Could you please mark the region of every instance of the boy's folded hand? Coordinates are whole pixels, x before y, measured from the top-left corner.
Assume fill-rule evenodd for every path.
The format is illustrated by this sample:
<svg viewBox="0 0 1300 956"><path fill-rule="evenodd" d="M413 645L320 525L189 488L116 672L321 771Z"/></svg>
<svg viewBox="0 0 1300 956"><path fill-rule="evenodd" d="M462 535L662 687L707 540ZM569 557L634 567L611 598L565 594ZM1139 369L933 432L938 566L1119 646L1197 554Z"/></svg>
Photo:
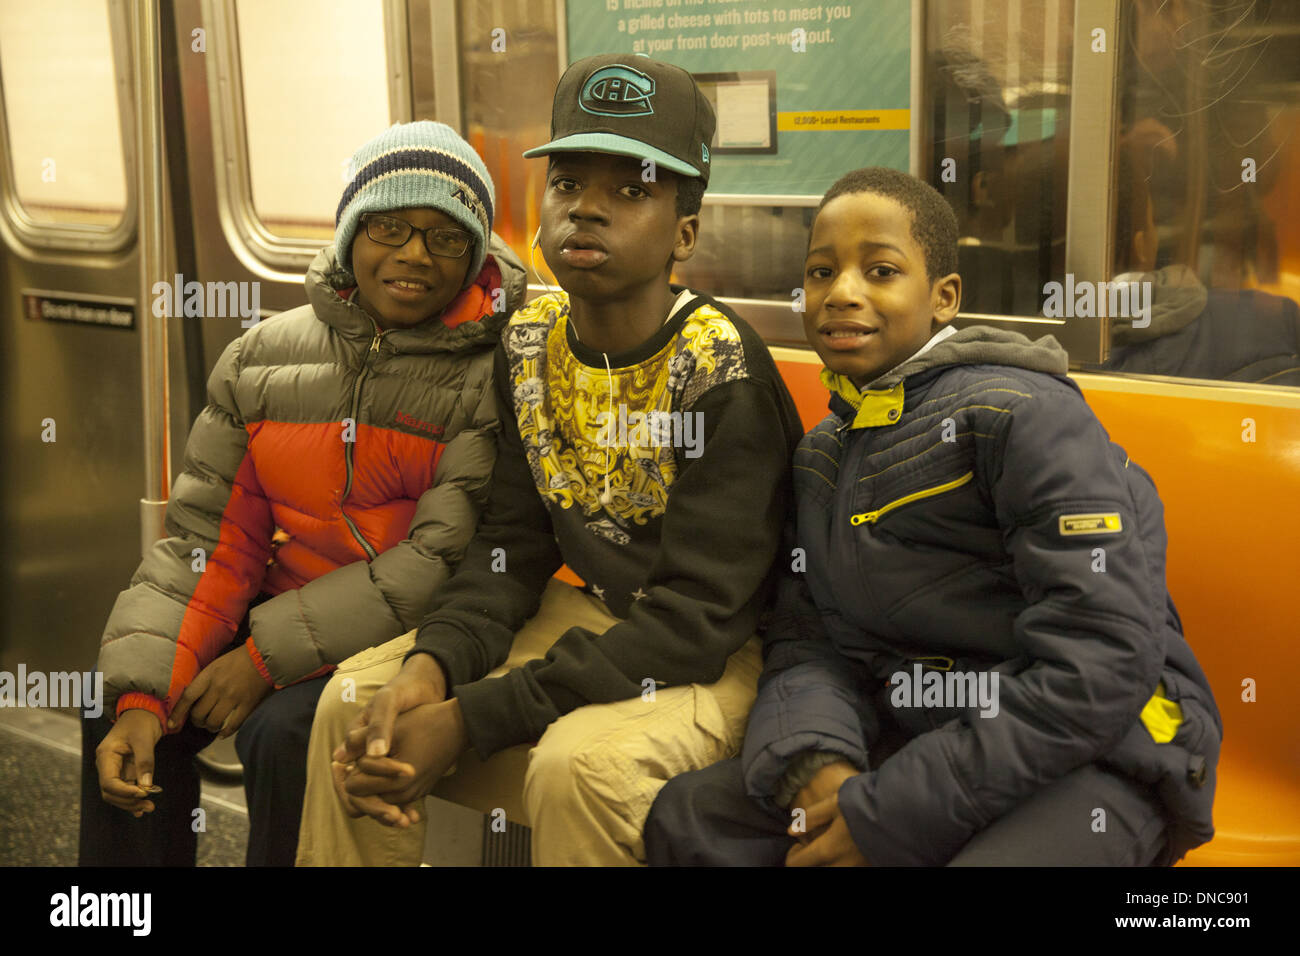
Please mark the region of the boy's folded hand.
<svg viewBox="0 0 1300 956"><path fill-rule="evenodd" d="M437 661L428 654L417 654L406 661L399 673L377 691L349 728L343 741L332 755L335 762L350 763L364 756L380 757L390 753L394 723L398 716L418 706L442 702L446 696L445 678Z"/></svg>
<svg viewBox="0 0 1300 956"><path fill-rule="evenodd" d="M786 866L865 866L870 865L853 840L847 824L840 812L837 795L833 795L807 808L806 826L809 833L820 833L807 844L799 844L792 847L786 857ZM792 831L790 836L798 836Z"/></svg>
<svg viewBox="0 0 1300 956"><path fill-rule="evenodd" d="M155 745L162 736L162 726L155 714L143 709L127 709L122 714L96 750L95 759L102 799L110 804L132 813L137 818L155 809L155 804L147 797L158 790L152 784Z"/></svg>
<svg viewBox="0 0 1300 956"><path fill-rule="evenodd" d="M839 787L849 778L855 776L860 772L853 764L846 760L840 760L820 768L811 779L797 794L790 808L802 808L807 809L838 793ZM796 835L800 842L805 844L811 841L817 834L813 826L807 825L806 832Z"/></svg>
<svg viewBox="0 0 1300 956"><path fill-rule="evenodd" d="M362 756L349 772L344 773L339 781L345 805L362 812L387 825L405 827L419 820L419 802L455 762L469 743L457 700L417 706L400 715L394 723L390 756Z"/></svg>
<svg viewBox="0 0 1300 956"><path fill-rule="evenodd" d="M443 703L447 686L440 664L429 654L416 654L406 661L397 675L377 691L349 728L343 741L332 754L332 773L335 792L348 814L353 817L368 815L388 825L408 826L419 818L414 805L408 802L389 802L372 794L406 787L416 776L416 769L394 752L395 733L402 729L398 724L399 719L423 705ZM353 795L345 785L357 771L357 761L366 758L370 786L359 780L352 783L369 792ZM377 791L373 786L375 778L387 778Z"/></svg>
<svg viewBox="0 0 1300 956"><path fill-rule="evenodd" d="M187 715L195 726L217 733L223 738L234 734L272 688L261 675L245 647L239 646L217 658L204 668L183 693L168 721L169 728L181 727Z"/></svg>

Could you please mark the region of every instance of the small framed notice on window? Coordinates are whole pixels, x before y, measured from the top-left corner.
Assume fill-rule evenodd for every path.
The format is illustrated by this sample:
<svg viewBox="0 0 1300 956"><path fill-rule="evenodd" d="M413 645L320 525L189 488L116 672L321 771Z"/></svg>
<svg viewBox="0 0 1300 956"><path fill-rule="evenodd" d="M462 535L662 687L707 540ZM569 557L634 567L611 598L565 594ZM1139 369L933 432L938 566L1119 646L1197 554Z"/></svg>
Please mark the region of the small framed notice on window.
<svg viewBox="0 0 1300 956"><path fill-rule="evenodd" d="M717 120L715 135L710 148L712 152L722 154L777 154L776 71L744 71L737 72L692 74L697 83L714 108Z"/></svg>

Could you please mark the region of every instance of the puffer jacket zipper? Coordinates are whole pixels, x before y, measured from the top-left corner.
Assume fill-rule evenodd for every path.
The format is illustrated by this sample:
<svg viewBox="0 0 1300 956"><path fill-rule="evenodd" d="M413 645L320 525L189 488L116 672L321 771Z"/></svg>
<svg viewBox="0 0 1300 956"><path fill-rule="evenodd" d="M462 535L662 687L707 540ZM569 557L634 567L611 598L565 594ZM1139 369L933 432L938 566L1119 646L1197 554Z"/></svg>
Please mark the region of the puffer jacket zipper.
<svg viewBox="0 0 1300 956"><path fill-rule="evenodd" d="M356 420L362 383L369 374L371 360L378 352L381 340L385 332L376 325L373 339L363 361L361 370L354 385L349 417L353 423L353 441L345 442L346 484L340 504L340 512L354 537L361 545L371 560L377 557L378 552L364 537L347 513L344 507L352 489L354 474L354 462L353 458L356 435Z"/></svg>
<svg viewBox="0 0 1300 956"><path fill-rule="evenodd" d="M973 470L958 478L934 487L917 491L888 503L879 509L864 513L854 514L851 518L851 523L856 526L866 523L874 524L884 515L897 508L915 501L934 496L962 486L973 479Z"/></svg>
<svg viewBox="0 0 1300 956"><path fill-rule="evenodd" d="M848 616L855 620L871 621L880 639L887 643L899 640L901 635L878 601L874 586L875 576L864 563L867 557L866 550L860 547L857 534L840 524L838 516L828 530L830 538L829 552L839 558L835 562L836 570L828 576L842 580L841 587L848 587L848 601L854 609ZM844 437L839 458L839 475L852 475L862 473L862 464L869 453L871 444L867 430L852 431L846 428L852 422L847 419L840 433ZM837 492L837 501L833 514L837 516L851 511L857 493L857 482L840 480Z"/></svg>

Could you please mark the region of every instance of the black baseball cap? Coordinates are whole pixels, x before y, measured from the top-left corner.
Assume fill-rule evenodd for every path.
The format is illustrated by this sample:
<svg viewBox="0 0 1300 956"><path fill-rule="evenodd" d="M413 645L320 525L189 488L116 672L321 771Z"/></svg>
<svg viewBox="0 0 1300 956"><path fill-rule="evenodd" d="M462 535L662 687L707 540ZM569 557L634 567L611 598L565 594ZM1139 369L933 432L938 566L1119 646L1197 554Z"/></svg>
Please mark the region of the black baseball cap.
<svg viewBox="0 0 1300 956"><path fill-rule="evenodd" d="M568 67L557 85L553 106L550 142L522 154L528 158L569 151L601 152L653 160L657 165L678 174L708 181L710 168L709 145L716 127L712 107L687 70L638 54L604 54L581 59Z"/></svg>

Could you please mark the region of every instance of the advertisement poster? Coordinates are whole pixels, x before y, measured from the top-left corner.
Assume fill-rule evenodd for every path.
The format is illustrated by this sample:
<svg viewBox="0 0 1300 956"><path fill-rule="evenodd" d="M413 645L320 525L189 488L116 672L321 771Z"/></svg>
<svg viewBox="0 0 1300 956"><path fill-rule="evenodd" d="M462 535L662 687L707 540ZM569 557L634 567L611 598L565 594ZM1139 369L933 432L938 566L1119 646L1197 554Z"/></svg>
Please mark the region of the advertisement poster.
<svg viewBox="0 0 1300 956"><path fill-rule="evenodd" d="M718 120L709 193L780 196L819 196L846 170L871 165L909 169L911 0L812 3L759 0L568 0L566 7L569 62L594 54L617 52L641 53L689 69L713 104Z"/></svg>

